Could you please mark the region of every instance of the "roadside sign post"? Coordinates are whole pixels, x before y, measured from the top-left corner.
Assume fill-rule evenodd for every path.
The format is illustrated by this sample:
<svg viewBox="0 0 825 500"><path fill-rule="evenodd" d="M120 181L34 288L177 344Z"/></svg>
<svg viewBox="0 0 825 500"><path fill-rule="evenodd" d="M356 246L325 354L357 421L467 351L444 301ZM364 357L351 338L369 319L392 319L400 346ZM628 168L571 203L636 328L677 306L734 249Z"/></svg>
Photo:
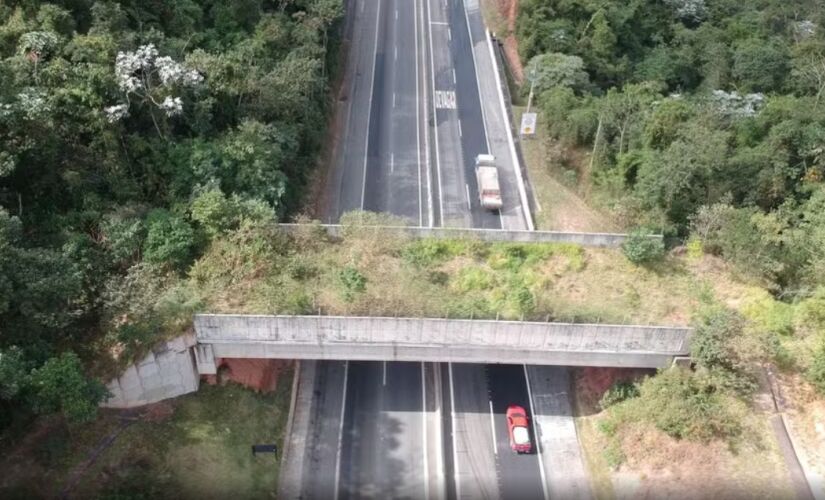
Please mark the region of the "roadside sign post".
<svg viewBox="0 0 825 500"><path fill-rule="evenodd" d="M537 114L535 113L526 112L522 114L520 130L520 136L531 136L535 134Z"/></svg>

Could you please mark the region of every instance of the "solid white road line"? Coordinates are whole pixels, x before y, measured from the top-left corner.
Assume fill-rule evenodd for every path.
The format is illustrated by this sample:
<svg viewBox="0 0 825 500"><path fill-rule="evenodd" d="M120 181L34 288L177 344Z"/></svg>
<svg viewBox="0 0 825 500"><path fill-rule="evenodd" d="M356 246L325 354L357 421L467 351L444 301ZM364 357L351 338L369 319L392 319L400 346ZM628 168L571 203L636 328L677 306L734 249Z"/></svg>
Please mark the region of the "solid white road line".
<svg viewBox="0 0 825 500"><path fill-rule="evenodd" d="M340 472L341 466L342 444L343 432L345 412L347 392L348 372L348 361L345 361L343 384L343 391L341 409L341 413L339 425L339 432L337 449L336 454L336 464L334 484L334 500L338 500L340 485Z"/></svg>
<svg viewBox="0 0 825 500"><path fill-rule="evenodd" d="M371 115L371 110L374 87L374 80L377 56L379 25L381 5L383 3L379 1L376 17L376 28L374 44L373 59L372 69L370 79L370 86L369 99L367 113L368 118L366 130L365 146L361 201L361 209L364 209L367 170L368 156L369 130Z"/></svg>
<svg viewBox="0 0 825 500"><path fill-rule="evenodd" d="M416 128L417 150L418 179L419 191L419 226L423 226L422 178L421 173L422 164L421 159L421 146L420 113L422 102L420 99L420 80L419 73L420 49L418 37L419 27L423 25L423 9L419 15L420 0L415 0L414 5L414 28L416 59L415 69L416 79ZM427 135L425 133L425 146L426 154L428 193L428 208L429 226L432 227L433 223L433 205L429 163L429 145ZM426 103L426 85L425 88L425 99L424 103Z"/></svg>
<svg viewBox="0 0 825 500"><path fill-rule="evenodd" d="M424 475L424 499L427 500L430 498L430 492L428 462L428 444L427 421L428 415L426 409L427 398L426 397L426 386L425 363L421 361L422 404L423 427L422 438L423 461Z"/></svg>
<svg viewBox="0 0 825 500"><path fill-rule="evenodd" d="M456 437L455 416L455 408L454 387L453 378L452 363L448 363L449 375L450 392L451 410L451 422L452 434ZM454 480L455 484L456 498L461 498L460 489L459 465L455 439L453 436L453 442L452 448L453 452L454 472Z"/></svg>
<svg viewBox="0 0 825 500"><path fill-rule="evenodd" d="M497 449L497 444L495 431L494 418L493 408L492 401L488 400L489 404L490 416L491 432L492 441L493 443L494 453L496 456L498 452Z"/></svg>
<svg viewBox="0 0 825 500"><path fill-rule="evenodd" d="M435 106L435 100L433 100L433 117L435 144L436 164L438 177L439 195L439 209L442 220L442 224L444 219L443 200L444 196L442 191L443 185L440 164L440 157L438 139L438 133L437 114ZM432 27L430 0L426 0L427 4L427 12L429 24L429 46L431 73L430 75L433 95L435 95L435 82L434 77L435 73L434 66Z"/></svg>
<svg viewBox="0 0 825 500"><path fill-rule="evenodd" d="M528 394L528 400L530 408L531 417L534 438L536 443L536 454L542 483L543 495L545 500L549 500L549 495L547 487L547 481L542 456L543 451L541 447L540 439L536 424L536 414L534 408L532 393L530 384L530 380L526 364L523 367Z"/></svg>
<svg viewBox="0 0 825 500"><path fill-rule="evenodd" d="M435 412L437 452L436 458L438 477L437 489L438 493L438 498L446 498L446 484L444 475L443 436L442 405L443 399L442 390L440 364L433 363L435 403Z"/></svg>

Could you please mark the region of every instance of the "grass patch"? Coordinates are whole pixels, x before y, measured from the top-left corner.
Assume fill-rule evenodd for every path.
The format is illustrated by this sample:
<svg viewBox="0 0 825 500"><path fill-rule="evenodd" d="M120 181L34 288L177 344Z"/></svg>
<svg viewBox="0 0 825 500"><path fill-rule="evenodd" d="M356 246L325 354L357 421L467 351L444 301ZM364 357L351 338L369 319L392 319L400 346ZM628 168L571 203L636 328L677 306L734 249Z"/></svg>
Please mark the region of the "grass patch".
<svg viewBox="0 0 825 500"><path fill-rule="evenodd" d="M487 243L472 239L421 239L389 238L369 226L346 231L344 237L335 241L309 231L284 238L277 229L261 228L267 237L231 236L213 245L195 265L189 277L180 286L194 295L204 311L258 314L320 313L324 314L486 318L596 322L686 324L697 299L695 291L699 289L696 277L685 271L680 260L666 259L654 268L638 267L629 263L619 250L586 248L576 244L560 243L531 244L498 242ZM254 261L237 266L243 273L234 276L227 272L228 263L242 262L251 252L245 245L250 241L257 242Z"/></svg>
<svg viewBox="0 0 825 500"><path fill-rule="evenodd" d="M281 443L289 406L290 376L286 374L278 381L278 389L274 394L261 395L235 385L221 387L205 386L197 393L184 396L169 403L174 411L165 418L141 418L122 432L113 445L101 454L97 461L83 476L72 491L72 498L212 498L219 497L256 498L273 497L277 487L279 459L272 455L251 456L251 444L266 443ZM9 453L0 464L5 473L0 486L0 498L54 497L59 493L75 466L83 461L99 442L119 425L117 412L106 412L96 422L80 428L67 429L57 425Z"/></svg>

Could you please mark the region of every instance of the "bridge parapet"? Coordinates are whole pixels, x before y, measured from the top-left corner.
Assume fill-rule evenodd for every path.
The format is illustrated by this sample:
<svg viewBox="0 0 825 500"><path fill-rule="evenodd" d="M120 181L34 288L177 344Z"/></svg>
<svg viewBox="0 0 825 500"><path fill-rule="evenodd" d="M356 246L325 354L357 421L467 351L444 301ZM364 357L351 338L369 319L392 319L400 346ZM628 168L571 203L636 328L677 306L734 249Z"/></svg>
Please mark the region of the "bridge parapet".
<svg viewBox="0 0 825 500"><path fill-rule="evenodd" d="M558 231L490 229L406 226L357 226L357 231L373 231L377 234L382 234L415 238L455 239L462 238L473 238L488 242L550 243L570 243L593 247L618 247L627 240L628 235L623 233L572 232ZM283 223L278 226L287 233L309 227L316 227L332 237L343 237L350 228L346 226L337 224L299 224ZM647 235L648 238L661 241L663 235Z"/></svg>
<svg viewBox="0 0 825 500"><path fill-rule="evenodd" d="M204 357L237 357L411 361L550 364L572 365L660 367L668 365L674 357L688 355L691 329L680 327L554 323L510 321L413 318L312 316L224 315L200 314L195 316L195 328L199 345L212 345L212 351Z"/></svg>

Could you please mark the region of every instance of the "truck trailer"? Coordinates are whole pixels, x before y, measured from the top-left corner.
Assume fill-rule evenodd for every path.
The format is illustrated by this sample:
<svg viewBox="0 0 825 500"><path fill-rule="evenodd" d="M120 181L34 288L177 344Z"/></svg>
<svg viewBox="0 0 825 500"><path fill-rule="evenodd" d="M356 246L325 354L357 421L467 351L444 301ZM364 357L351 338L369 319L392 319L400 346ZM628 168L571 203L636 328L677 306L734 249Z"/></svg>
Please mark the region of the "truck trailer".
<svg viewBox="0 0 825 500"><path fill-rule="evenodd" d="M502 202L497 169L495 165L495 156L487 154L480 154L476 157L475 166L479 196L479 200L482 207L489 210L500 210L503 204Z"/></svg>

